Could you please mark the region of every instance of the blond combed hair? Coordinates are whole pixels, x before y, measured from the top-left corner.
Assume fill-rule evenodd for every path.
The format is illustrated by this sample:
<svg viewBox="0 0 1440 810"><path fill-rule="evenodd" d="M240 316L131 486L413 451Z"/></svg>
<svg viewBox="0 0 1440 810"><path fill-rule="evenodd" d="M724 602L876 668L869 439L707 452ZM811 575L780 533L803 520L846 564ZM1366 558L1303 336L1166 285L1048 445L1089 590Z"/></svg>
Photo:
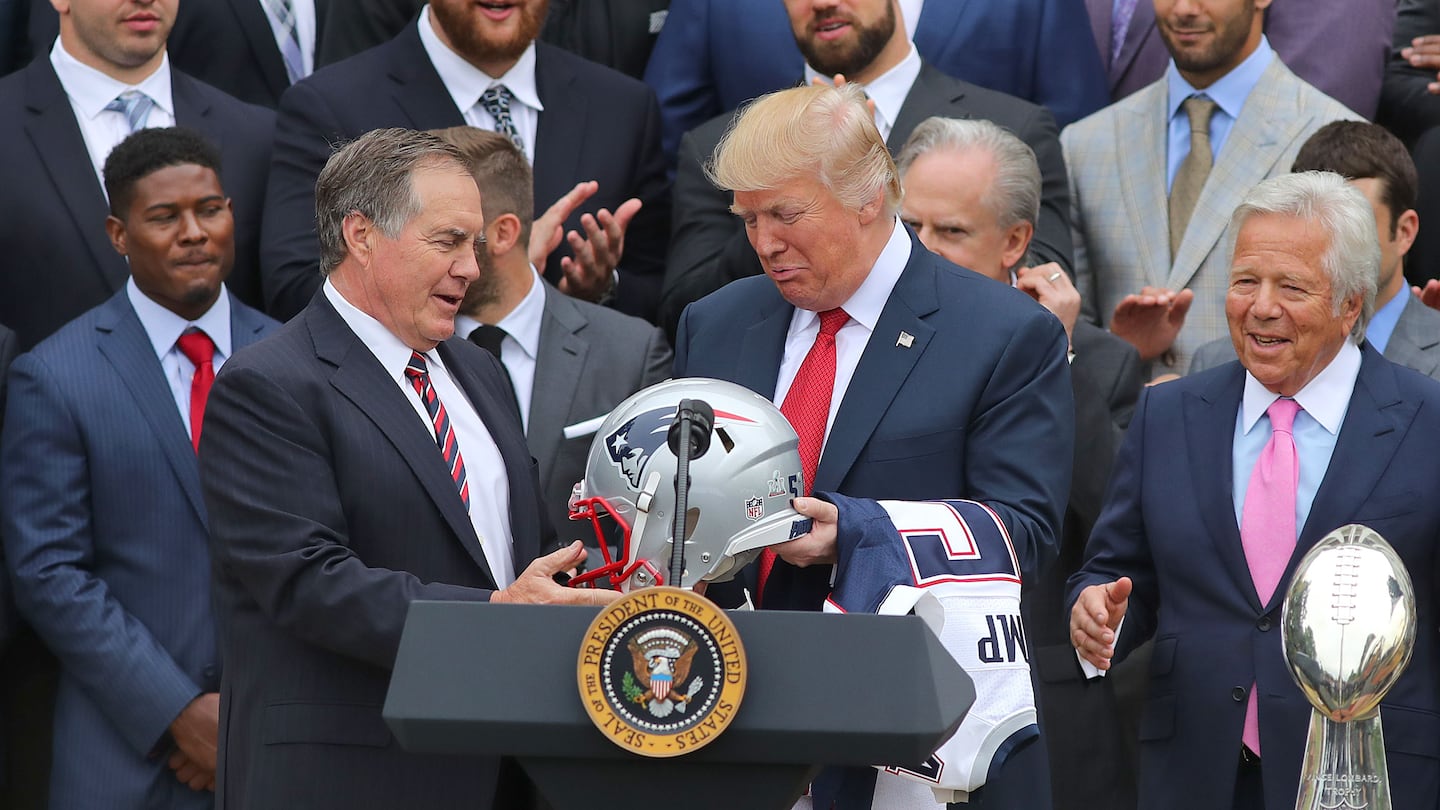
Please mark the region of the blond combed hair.
<svg viewBox="0 0 1440 810"><path fill-rule="evenodd" d="M799 177L814 177L850 209L858 210L883 193L882 213L887 216L899 209L902 194L897 169L868 109L863 91L855 84L838 87L823 85L792 88L760 97L741 111L731 124L704 170L714 186L726 191L768 191Z"/></svg>

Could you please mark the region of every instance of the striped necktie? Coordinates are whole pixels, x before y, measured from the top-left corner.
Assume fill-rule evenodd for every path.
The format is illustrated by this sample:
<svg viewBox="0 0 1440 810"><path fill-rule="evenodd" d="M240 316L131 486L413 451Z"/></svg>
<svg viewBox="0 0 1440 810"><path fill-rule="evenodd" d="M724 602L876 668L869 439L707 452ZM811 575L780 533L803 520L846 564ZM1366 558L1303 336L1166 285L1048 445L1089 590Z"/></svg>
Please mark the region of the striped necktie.
<svg viewBox="0 0 1440 810"><path fill-rule="evenodd" d="M405 370L406 374L423 403L434 426L435 438L468 513L470 506L470 500L465 467L454 431L447 412L432 385L425 359L419 352L412 352L412 356Z"/></svg>
<svg viewBox="0 0 1440 810"><path fill-rule="evenodd" d="M262 0L273 22L272 29L283 59L289 80L292 84L305 77L303 54L297 28L297 19L292 0Z"/></svg>
<svg viewBox="0 0 1440 810"><path fill-rule="evenodd" d="M149 115L155 104L154 100L142 92L134 90L127 90L118 96L104 107L104 111L117 112L124 114L130 134L144 127Z"/></svg>

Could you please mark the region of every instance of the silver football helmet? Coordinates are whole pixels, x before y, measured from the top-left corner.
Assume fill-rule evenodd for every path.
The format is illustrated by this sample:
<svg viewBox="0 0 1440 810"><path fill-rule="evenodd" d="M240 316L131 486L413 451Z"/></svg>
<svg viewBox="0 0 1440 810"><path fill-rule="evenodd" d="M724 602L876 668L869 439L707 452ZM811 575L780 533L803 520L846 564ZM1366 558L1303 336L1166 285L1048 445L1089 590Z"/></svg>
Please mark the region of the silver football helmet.
<svg viewBox="0 0 1440 810"><path fill-rule="evenodd" d="M809 532L810 521L791 509L790 499L804 492L796 432L773 403L738 385L713 379L685 378L660 383L638 392L617 406L601 425L590 447L584 480L577 484L570 505L570 520L590 520L606 563L571 580L571 585L592 585L603 580L621 592L659 584L691 588L701 581L726 581L767 547ZM684 572L680 583L668 582L676 499L673 485L678 461L666 442L681 399L704 400L714 411L714 433L707 453L691 460Z"/></svg>

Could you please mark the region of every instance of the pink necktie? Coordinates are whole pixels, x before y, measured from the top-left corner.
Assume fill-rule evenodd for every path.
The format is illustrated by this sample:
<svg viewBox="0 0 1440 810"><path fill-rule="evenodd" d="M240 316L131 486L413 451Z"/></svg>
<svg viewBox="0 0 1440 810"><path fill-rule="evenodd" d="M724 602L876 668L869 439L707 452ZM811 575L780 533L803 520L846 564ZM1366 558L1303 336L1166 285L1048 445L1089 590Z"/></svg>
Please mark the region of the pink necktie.
<svg viewBox="0 0 1440 810"><path fill-rule="evenodd" d="M1248 484L1242 512L1241 531L1242 544L1256 591L1262 605L1268 604L1295 548L1297 539L1296 513L1296 497L1299 469L1292 427L1300 406L1293 399L1279 398L1267 410L1272 432L1257 461ZM1256 688L1252 683L1246 713L1242 741L1255 755L1260 753Z"/></svg>

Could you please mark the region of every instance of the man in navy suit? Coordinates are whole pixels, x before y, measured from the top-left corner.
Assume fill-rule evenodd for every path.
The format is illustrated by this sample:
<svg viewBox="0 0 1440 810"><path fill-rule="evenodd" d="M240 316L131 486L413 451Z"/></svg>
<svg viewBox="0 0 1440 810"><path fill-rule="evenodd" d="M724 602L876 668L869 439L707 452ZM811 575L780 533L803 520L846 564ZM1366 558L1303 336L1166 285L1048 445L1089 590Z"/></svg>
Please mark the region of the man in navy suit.
<svg viewBox="0 0 1440 810"><path fill-rule="evenodd" d="M1091 537L1084 566L1070 579L1071 636L1085 664L1103 670L1145 640L1154 637L1146 711L1140 727L1140 806L1174 808L1293 808L1311 708L1285 666L1279 625L1284 598L1299 559L1324 535L1348 523L1364 523L1385 537L1403 560L1414 583L1418 625L1412 662L1380 706L1394 807L1433 808L1440 799L1440 653L1435 632L1440 502L1424 496L1440 482L1440 458L1433 445L1440 428L1440 383L1392 363L1363 342L1375 298L1380 254L1373 213L1364 195L1335 173L1309 172L1275 177L1253 188L1233 214L1234 244L1225 310L1239 361L1153 388L1143 395L1117 461L1108 501Z"/></svg>
<svg viewBox="0 0 1440 810"><path fill-rule="evenodd" d="M536 472L503 371L493 355L463 338L450 339L467 286L479 276L476 251L484 226L480 195L462 153L430 134L390 128L365 134L330 158L315 187L325 283L308 307L273 336L225 366L210 401L202 459L204 492L210 510L218 627L224 659L219 795L220 808L518 808L498 759L414 755L401 751L380 715L410 601L420 599L602 604L618 592L562 588L550 578L585 558L580 541L537 559L554 534L543 509Z"/></svg>
<svg viewBox="0 0 1440 810"><path fill-rule="evenodd" d="M729 379L776 401L795 424L789 393L803 390L813 421L800 425L802 462L810 445L819 458L807 463L807 487L858 497L906 499L969 498L993 510L1012 538L1024 577L1032 577L1054 556L1070 476L1068 460L1073 450L1073 408L1064 329L1054 316L1024 294L949 263L927 251L897 217L901 191L895 166L857 87L812 86L773 93L745 110L717 153L713 174L717 185L728 190L767 276L742 279L688 307L680 321L675 375ZM818 610L829 593L834 546L817 548L803 538L777 549L781 558L750 567L737 581L757 595L761 608ZM993 772L983 794L984 807L1049 807L1044 747L1031 743ZM862 769L824 776L815 784L817 806L870 806L875 772ZM733 599L732 589L717 586L709 591L719 599ZM830 385L815 386L817 366Z"/></svg>
<svg viewBox="0 0 1440 810"><path fill-rule="evenodd" d="M558 200L565 209L547 229L555 234L541 272L564 292L592 301L609 298L626 314L651 316L658 298L668 232L668 189L659 144L659 117L653 93L643 83L536 40L546 15L547 0L518 0L497 11L466 0L436 0L392 41L322 70L288 90L281 101L265 212L264 255L265 294L271 311L284 319L301 310L321 283L314 221L314 181L336 145L380 126L434 129L468 124L510 135L534 166L537 221ZM598 184L581 193L576 184L592 181ZM560 221L568 231L561 251Z"/></svg>
<svg viewBox="0 0 1440 810"><path fill-rule="evenodd" d="M1105 76L1083 5L1075 0L887 0L897 3L906 28L923 58L948 75L1047 107L1062 127L1105 106L1109 100ZM754 97L786 87L800 75L804 64L781 0L673 0L645 74L660 101L665 152L673 161L684 133ZM853 21L854 13L836 0L805 0L811 14Z"/></svg>
<svg viewBox="0 0 1440 810"><path fill-rule="evenodd" d="M49 807L61 808L140 806L199 808L211 806L217 742L219 667L210 597L210 566L196 452L211 371L276 324L229 295L223 283L233 264L234 217L219 180L219 153L198 134L177 129L146 129L130 137L108 156L105 176L112 212L105 224L116 252L129 259L131 279L121 292L50 337L14 363L0 458L0 510L6 554L20 610L61 662Z"/></svg>
<svg viewBox="0 0 1440 810"><path fill-rule="evenodd" d="M261 205L273 131L273 113L241 103L171 67L165 41L176 15L178 0L151 0L120 9L95 4L53 0L59 12L59 36L49 52L0 82L0 170L10 189L23 190L0 198L0 255L6 256L6 272L0 275L0 320L19 334L21 349L28 349L66 323L112 296L125 285L127 269L105 235L106 199L99 174L107 153L136 128L179 125L197 131L219 146L224 164L221 180L234 202L236 263L226 286L244 302L259 305L258 255Z"/></svg>

